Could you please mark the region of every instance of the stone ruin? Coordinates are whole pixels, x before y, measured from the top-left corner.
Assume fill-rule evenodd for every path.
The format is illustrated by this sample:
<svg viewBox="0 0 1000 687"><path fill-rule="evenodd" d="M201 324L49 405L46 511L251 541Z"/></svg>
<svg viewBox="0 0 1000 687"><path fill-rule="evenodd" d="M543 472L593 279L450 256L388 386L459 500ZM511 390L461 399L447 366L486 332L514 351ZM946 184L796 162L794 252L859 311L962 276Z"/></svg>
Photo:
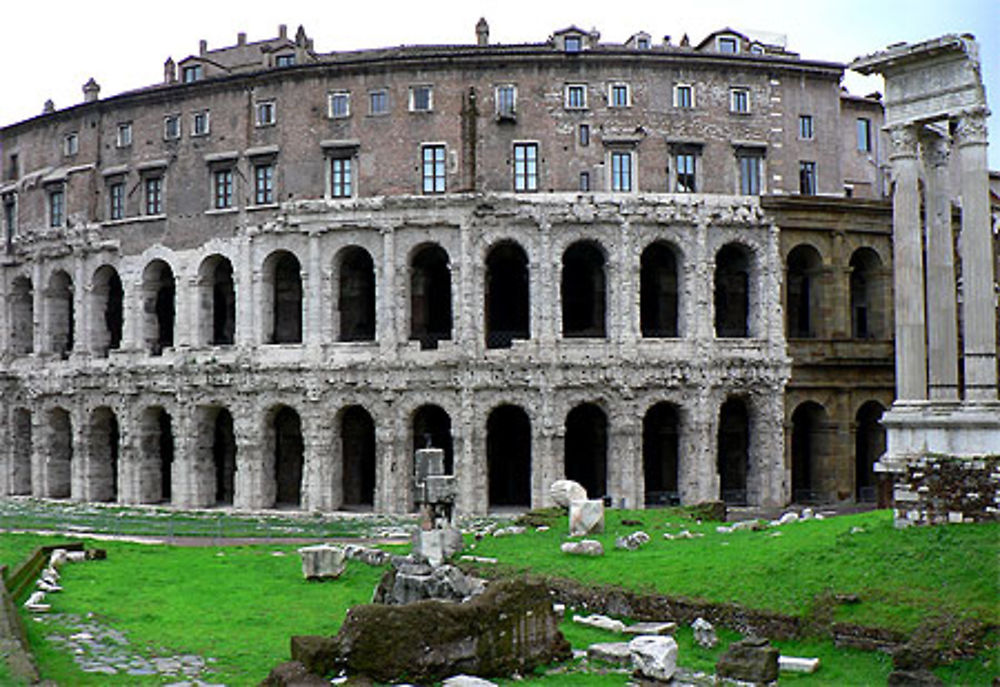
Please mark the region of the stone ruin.
<svg viewBox="0 0 1000 687"><path fill-rule="evenodd" d="M414 501L420 515L420 525L413 537L413 552L416 558L422 557L432 566L439 566L448 558L462 549L463 544L462 535L454 523L454 511L457 494L457 483L454 475L445 474L444 461L444 450L437 448L424 448L416 451L414 466Z"/></svg>

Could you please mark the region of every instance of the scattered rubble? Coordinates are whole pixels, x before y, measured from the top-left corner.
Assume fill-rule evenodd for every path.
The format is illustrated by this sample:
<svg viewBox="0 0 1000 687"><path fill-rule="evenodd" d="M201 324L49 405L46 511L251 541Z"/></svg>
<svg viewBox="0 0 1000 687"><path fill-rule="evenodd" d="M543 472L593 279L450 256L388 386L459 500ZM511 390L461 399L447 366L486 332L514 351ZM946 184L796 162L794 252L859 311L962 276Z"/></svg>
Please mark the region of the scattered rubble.
<svg viewBox="0 0 1000 687"><path fill-rule="evenodd" d="M711 649L718 645L718 638L716 634L714 626L708 621L703 618L699 617L691 624L694 634L694 641L703 648Z"/></svg>
<svg viewBox="0 0 1000 687"><path fill-rule="evenodd" d="M603 545L597 540L585 539L575 542L566 542L562 544L560 548L563 553L577 555L598 556L602 556L604 553Z"/></svg>

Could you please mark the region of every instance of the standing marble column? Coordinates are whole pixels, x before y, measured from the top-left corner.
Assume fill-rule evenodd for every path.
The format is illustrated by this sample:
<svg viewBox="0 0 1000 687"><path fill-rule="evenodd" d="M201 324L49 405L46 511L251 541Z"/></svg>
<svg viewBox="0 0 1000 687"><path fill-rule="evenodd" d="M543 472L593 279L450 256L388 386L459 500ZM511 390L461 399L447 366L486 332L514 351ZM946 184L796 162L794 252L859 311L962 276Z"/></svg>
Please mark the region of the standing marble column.
<svg viewBox="0 0 1000 687"><path fill-rule="evenodd" d="M893 196L893 242L895 321L895 358L897 397L900 401L925 400L927 385L925 333L925 314L922 236L918 182L917 136L915 126L898 126L891 129L892 152L890 158L895 185Z"/></svg>
<svg viewBox="0 0 1000 687"><path fill-rule="evenodd" d="M949 142L945 136L926 127L920 136L925 177L926 242L927 270L926 280L929 395L931 400L958 400L958 370L956 295L953 237L951 219L951 196L948 179Z"/></svg>
<svg viewBox="0 0 1000 687"><path fill-rule="evenodd" d="M997 399L997 356L995 298L990 222L987 162L987 133L985 112L981 110L959 116L956 136L961 172L962 226L960 249L962 254L964 351L966 400L985 401Z"/></svg>

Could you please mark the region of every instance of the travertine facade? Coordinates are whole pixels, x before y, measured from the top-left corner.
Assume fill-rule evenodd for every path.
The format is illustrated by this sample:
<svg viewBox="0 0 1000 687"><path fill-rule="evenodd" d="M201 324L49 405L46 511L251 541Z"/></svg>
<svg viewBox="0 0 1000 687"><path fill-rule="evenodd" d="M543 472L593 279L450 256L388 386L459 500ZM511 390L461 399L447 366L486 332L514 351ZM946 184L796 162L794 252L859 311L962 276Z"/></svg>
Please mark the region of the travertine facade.
<svg viewBox="0 0 1000 687"><path fill-rule="evenodd" d="M813 61L725 30L697 45L652 45L643 33L618 46L571 27L535 45L492 46L482 24L475 45L317 54L305 34L210 51L165 66L165 84L101 100L90 82L85 103L0 130L7 251L2 260L0 411L9 439L0 451L0 493L136 503L332 510L368 506L394 513L412 508L412 452L427 443L442 447L458 481L460 511L547 504L549 483L566 475L624 505L714 499L761 504L870 497L871 464L881 451L877 415L892 401L890 216L885 202L879 101L845 96L838 87L843 66Z"/></svg>

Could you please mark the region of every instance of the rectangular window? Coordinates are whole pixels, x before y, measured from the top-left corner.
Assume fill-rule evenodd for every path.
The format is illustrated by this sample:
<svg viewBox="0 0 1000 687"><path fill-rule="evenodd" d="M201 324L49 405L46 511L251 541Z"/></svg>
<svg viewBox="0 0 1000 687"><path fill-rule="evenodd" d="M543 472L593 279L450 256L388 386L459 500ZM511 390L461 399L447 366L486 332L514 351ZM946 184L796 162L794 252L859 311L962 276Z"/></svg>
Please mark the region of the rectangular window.
<svg viewBox="0 0 1000 687"><path fill-rule="evenodd" d="M114 181L108 185L109 211L109 220L119 220L124 218L125 198L125 185L123 181Z"/></svg>
<svg viewBox="0 0 1000 687"><path fill-rule="evenodd" d="M159 176L153 176L144 178L144 205L145 215L149 216L154 215L159 215L163 213L163 200L162 196L163 184L163 179Z"/></svg>
<svg viewBox="0 0 1000 687"><path fill-rule="evenodd" d="M587 106L587 89L586 85L580 84L568 84L565 90L565 107L568 109L585 109Z"/></svg>
<svg viewBox="0 0 1000 687"><path fill-rule="evenodd" d="M566 53L573 53L580 52L582 48L582 40L580 36L566 36L564 39L564 48Z"/></svg>
<svg viewBox="0 0 1000 687"><path fill-rule="evenodd" d="M353 159L350 157L336 157L331 159L331 197L336 198L349 198L353 196Z"/></svg>
<svg viewBox="0 0 1000 687"><path fill-rule="evenodd" d="M8 194L3 197L5 239L7 253L13 252L13 244L16 233L16 202L14 194Z"/></svg>
<svg viewBox="0 0 1000 687"><path fill-rule="evenodd" d="M49 215L49 227L62 227L65 219L65 199L63 187L58 187L50 190L48 195Z"/></svg>
<svg viewBox="0 0 1000 687"><path fill-rule="evenodd" d="M276 121L276 105L274 101L264 101L256 103L256 119L255 123L258 127L275 125Z"/></svg>
<svg viewBox="0 0 1000 687"><path fill-rule="evenodd" d="M590 173L585 171L580 173L579 182L579 190L585 192L589 192L591 188L590 179Z"/></svg>
<svg viewBox="0 0 1000 687"><path fill-rule="evenodd" d="M750 112L750 105L749 90L744 88L732 88L730 92L731 99L730 104L730 112L745 114Z"/></svg>
<svg viewBox="0 0 1000 687"><path fill-rule="evenodd" d="M346 91L337 91L329 94L328 103L329 118L345 118L350 116L350 93Z"/></svg>
<svg viewBox="0 0 1000 687"><path fill-rule="evenodd" d="M445 193L445 145L427 145L422 147L422 189L424 194Z"/></svg>
<svg viewBox="0 0 1000 687"><path fill-rule="evenodd" d="M184 83L190 83L201 80L203 77L203 67L200 65L192 65L183 67L182 72L182 79Z"/></svg>
<svg viewBox="0 0 1000 687"><path fill-rule="evenodd" d="M9 180L16 180L19 176L19 156L15 152L9 155L8 161L7 174L6 178Z"/></svg>
<svg viewBox="0 0 1000 687"><path fill-rule="evenodd" d="M388 94L386 90L381 89L379 90L371 91L369 94L370 115L380 115L388 113L389 109L388 104Z"/></svg>
<svg viewBox="0 0 1000 687"><path fill-rule="evenodd" d="M192 136L201 136L208 135L210 131L210 114L208 110L200 112L194 113L192 121Z"/></svg>
<svg viewBox="0 0 1000 687"><path fill-rule="evenodd" d="M274 165L270 162L260 163L254 165L254 201L256 205L265 205L274 203Z"/></svg>
<svg viewBox="0 0 1000 687"><path fill-rule="evenodd" d="M731 54L736 54L739 48L739 44L737 39L733 37L719 37L717 44L718 50L720 53Z"/></svg>
<svg viewBox="0 0 1000 687"><path fill-rule="evenodd" d="M805 140L810 140L814 138L813 119L812 115L799 115L799 138Z"/></svg>
<svg viewBox="0 0 1000 687"><path fill-rule="evenodd" d="M740 181L740 193L743 195L760 195L761 191L761 163L762 159L760 155L746 154L737 155L739 177Z"/></svg>
<svg viewBox="0 0 1000 687"><path fill-rule="evenodd" d="M637 49L642 50L648 50L650 47L650 39L643 37L637 38L636 45Z"/></svg>
<svg viewBox="0 0 1000 687"><path fill-rule="evenodd" d="M585 147L589 146L590 140L590 128L588 124L579 124L579 144L581 147Z"/></svg>
<svg viewBox="0 0 1000 687"><path fill-rule="evenodd" d="M674 88L674 106L677 108L689 109L694 107L693 96L693 89L691 85L685 84L677 84Z"/></svg>
<svg viewBox="0 0 1000 687"><path fill-rule="evenodd" d="M295 65L295 54L284 54L282 55L277 55L275 59L275 67L286 67Z"/></svg>
<svg viewBox="0 0 1000 687"><path fill-rule="evenodd" d="M67 156L72 156L78 154L79 147L78 134L74 132L66 135L64 138L63 153Z"/></svg>
<svg viewBox="0 0 1000 687"><path fill-rule="evenodd" d="M611 190L614 192L630 192L633 190L632 177L632 152L614 151L611 154Z"/></svg>
<svg viewBox="0 0 1000 687"><path fill-rule="evenodd" d="M514 118L516 111L516 87L512 85L504 85L496 87L496 113L499 118Z"/></svg>
<svg viewBox="0 0 1000 687"><path fill-rule="evenodd" d="M128 147L132 145L132 125L130 121L125 123L120 123L117 125L116 146L120 148L124 147Z"/></svg>
<svg viewBox="0 0 1000 687"><path fill-rule="evenodd" d="M800 194L805 195L816 195L816 163L811 161L800 161L799 168Z"/></svg>
<svg viewBox="0 0 1000 687"><path fill-rule="evenodd" d="M871 121L867 118L859 118L856 120L857 142L857 150L861 152L871 152L872 148Z"/></svg>
<svg viewBox="0 0 1000 687"><path fill-rule="evenodd" d="M232 207L233 195L233 169L221 169L213 172L213 207L216 209L224 209Z"/></svg>
<svg viewBox="0 0 1000 687"><path fill-rule="evenodd" d="M691 152L688 151L676 153L674 158L676 174L675 191L681 193L693 193L697 191L696 182L696 155Z"/></svg>
<svg viewBox="0 0 1000 687"><path fill-rule="evenodd" d="M620 83L610 84L609 91L609 107L614 107L619 108L631 106L630 97L630 90L628 84Z"/></svg>
<svg viewBox="0 0 1000 687"><path fill-rule="evenodd" d="M423 86L414 86L409 89L409 110L413 112L428 112L433 110L433 91L431 86L421 85Z"/></svg>
<svg viewBox="0 0 1000 687"><path fill-rule="evenodd" d="M175 140L180 138L181 132L180 117L177 115L171 115L164 118L164 140Z"/></svg>
<svg viewBox="0 0 1000 687"><path fill-rule="evenodd" d="M518 192L527 192L538 191L538 145L534 143L516 143L514 147L514 190Z"/></svg>

